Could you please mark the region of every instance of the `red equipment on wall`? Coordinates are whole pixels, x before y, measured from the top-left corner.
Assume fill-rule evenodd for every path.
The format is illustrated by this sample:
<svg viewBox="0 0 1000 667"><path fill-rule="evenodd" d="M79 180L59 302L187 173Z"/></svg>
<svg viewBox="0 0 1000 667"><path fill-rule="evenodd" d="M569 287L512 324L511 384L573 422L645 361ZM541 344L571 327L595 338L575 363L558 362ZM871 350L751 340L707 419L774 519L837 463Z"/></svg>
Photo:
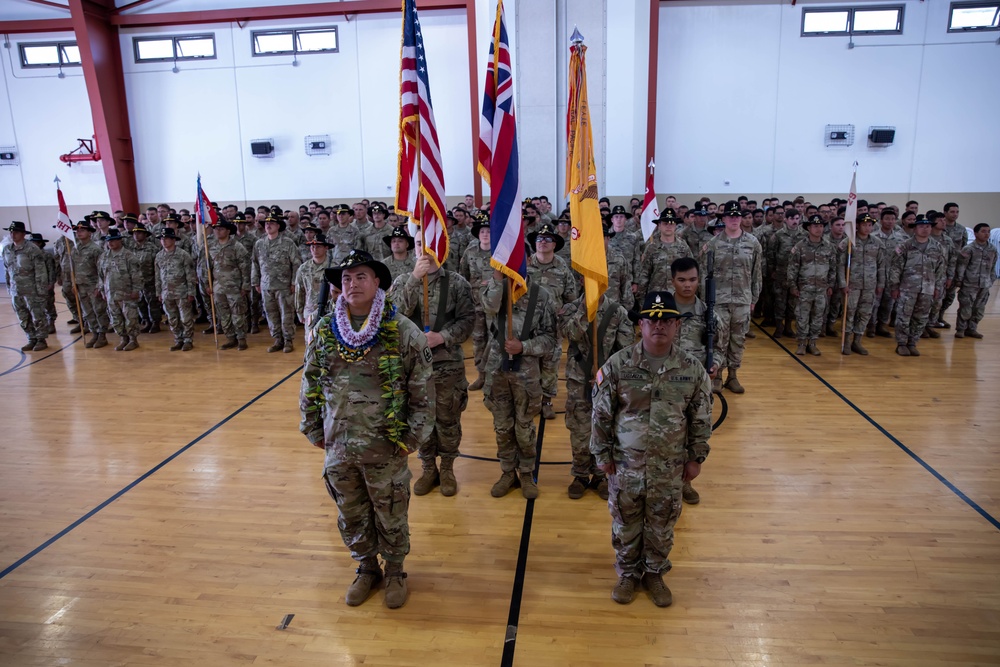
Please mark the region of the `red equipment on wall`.
<svg viewBox="0 0 1000 667"><path fill-rule="evenodd" d="M79 146L69 153L60 155L59 160L71 166L74 162L98 161L102 160L99 148L96 144L96 136L92 136L92 140L78 139Z"/></svg>

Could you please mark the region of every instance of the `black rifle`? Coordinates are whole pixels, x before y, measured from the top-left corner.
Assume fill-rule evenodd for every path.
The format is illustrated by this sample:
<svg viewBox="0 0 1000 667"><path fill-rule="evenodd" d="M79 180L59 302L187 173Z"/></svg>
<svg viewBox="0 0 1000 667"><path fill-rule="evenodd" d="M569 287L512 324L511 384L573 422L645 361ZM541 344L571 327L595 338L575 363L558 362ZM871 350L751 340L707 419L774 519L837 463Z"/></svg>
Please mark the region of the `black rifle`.
<svg viewBox="0 0 1000 667"><path fill-rule="evenodd" d="M716 288L714 274L714 251L709 251L707 255L705 287L705 302L706 306L705 317L705 324L706 336L705 340L706 348L706 358L705 363L706 369L710 372L714 362L713 356L714 350L714 344L716 333L716 328L714 316L714 311L716 303Z"/></svg>

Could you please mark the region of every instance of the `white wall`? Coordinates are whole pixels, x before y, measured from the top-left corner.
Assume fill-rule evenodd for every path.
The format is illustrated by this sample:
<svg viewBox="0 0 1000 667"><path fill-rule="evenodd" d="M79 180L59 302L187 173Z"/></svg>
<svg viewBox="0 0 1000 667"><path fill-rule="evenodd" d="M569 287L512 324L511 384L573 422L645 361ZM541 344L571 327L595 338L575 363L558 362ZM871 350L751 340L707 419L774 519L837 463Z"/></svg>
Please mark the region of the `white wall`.
<svg viewBox="0 0 1000 667"><path fill-rule="evenodd" d="M802 8L824 5L801 0L794 6L774 0L738 2L661 2L657 98L657 192L836 192L847 188L852 161L859 161L859 189L870 192L996 192L1000 187L1000 127L996 122L1000 99L1000 53L995 34L947 35L948 2L905 0L904 34L897 36L854 36L854 49L847 49L847 37L800 37ZM824 147L824 125L854 123L857 137L851 148ZM866 136L870 125L896 126L895 144L886 148L868 148Z"/></svg>

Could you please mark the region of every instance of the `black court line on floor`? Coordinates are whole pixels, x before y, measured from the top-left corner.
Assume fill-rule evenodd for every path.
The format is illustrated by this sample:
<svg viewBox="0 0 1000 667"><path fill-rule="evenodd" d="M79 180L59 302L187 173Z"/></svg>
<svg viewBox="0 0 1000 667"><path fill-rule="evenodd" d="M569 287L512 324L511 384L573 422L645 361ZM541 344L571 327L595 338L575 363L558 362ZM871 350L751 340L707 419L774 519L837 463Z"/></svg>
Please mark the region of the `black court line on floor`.
<svg viewBox="0 0 1000 667"><path fill-rule="evenodd" d="M513 664L525 576L535 501L527 499L516 568L506 629L501 663L501 667L509 667ZM541 462L542 446L546 420L540 418L536 443L536 462L533 476L537 482Z"/></svg>
<svg viewBox="0 0 1000 667"><path fill-rule="evenodd" d="M83 336L79 336L71 342L43 356L28 363L24 364L23 361L14 367L4 372L0 373L0 378L14 372L31 366L55 355L82 340Z"/></svg>
<svg viewBox="0 0 1000 667"><path fill-rule="evenodd" d="M847 398L818 373L803 361L781 342L757 323L753 322L758 328L800 365L824 385L828 389L867 421L888 439L898 447L985 519L997 529L1000 530L1000 521L970 498L934 468L894 436L864 411Z"/></svg>
<svg viewBox="0 0 1000 667"><path fill-rule="evenodd" d="M299 367L240 407L193 440L179 449L149 470L52 537L0 572L0 580L5 577L27 562L109 505L182 454L239 415L255 403L301 371L303 366Z"/></svg>
<svg viewBox="0 0 1000 667"><path fill-rule="evenodd" d="M4 349L12 351L19 355L19 359L16 364L1 373L0 372L0 376L4 375L11 371L15 370L23 364L27 357L24 351L18 348L7 346L0 346L0 349Z"/></svg>

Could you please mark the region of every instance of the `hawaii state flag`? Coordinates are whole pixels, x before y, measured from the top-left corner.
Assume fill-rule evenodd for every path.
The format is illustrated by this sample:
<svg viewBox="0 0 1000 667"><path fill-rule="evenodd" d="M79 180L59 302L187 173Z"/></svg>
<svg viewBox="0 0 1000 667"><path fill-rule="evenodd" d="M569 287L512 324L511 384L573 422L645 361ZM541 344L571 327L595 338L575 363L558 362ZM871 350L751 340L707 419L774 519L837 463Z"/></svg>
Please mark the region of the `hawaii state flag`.
<svg viewBox="0 0 1000 667"><path fill-rule="evenodd" d="M195 210L196 220L199 225L214 225L218 223L219 219L218 213L212 205L210 200L203 190L199 173L197 179L197 197L195 205Z"/></svg>
<svg viewBox="0 0 1000 667"><path fill-rule="evenodd" d="M659 212L654 186L654 177L651 171L648 177L645 192L645 197L642 208L640 220L642 235L644 240L648 240L652 235L656 229Z"/></svg>

